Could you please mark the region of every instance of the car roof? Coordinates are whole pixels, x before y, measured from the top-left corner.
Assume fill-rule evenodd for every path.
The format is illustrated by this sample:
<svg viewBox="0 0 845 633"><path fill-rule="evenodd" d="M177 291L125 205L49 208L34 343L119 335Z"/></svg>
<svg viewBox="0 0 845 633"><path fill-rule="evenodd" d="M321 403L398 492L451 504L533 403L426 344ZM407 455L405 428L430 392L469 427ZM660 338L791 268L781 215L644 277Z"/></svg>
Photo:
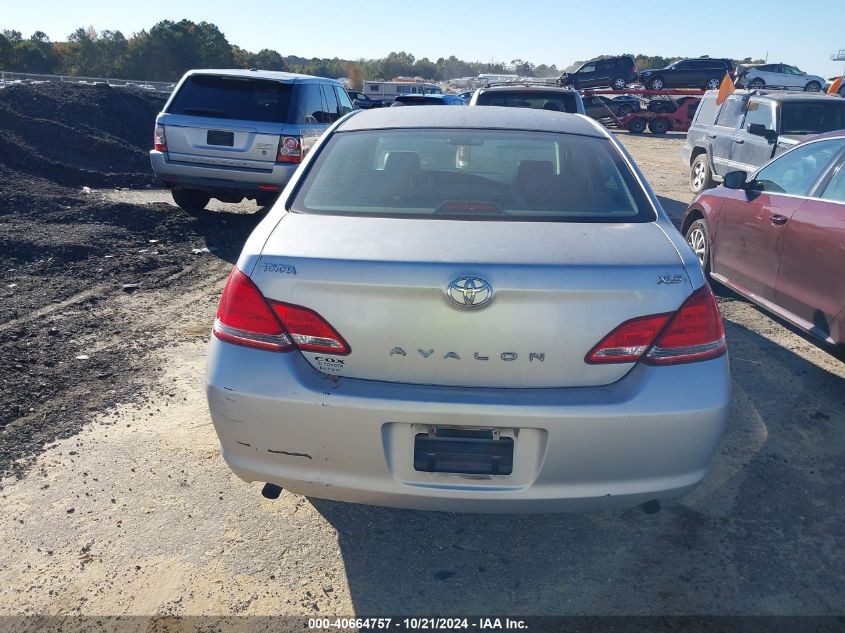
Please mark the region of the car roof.
<svg viewBox="0 0 845 633"><path fill-rule="evenodd" d="M737 90L730 96L739 97L752 97L782 102L805 102L809 101L828 102L834 102L839 98L835 95L830 95L820 92L790 91L771 91L754 89L752 90L743 89ZM708 98L713 98L718 95L718 90L709 90L704 96Z"/></svg>
<svg viewBox="0 0 845 633"><path fill-rule="evenodd" d="M421 106L412 108L388 108L357 111L339 125L337 131L349 131L400 128L453 128L484 129L509 129L556 132L605 138L608 134L589 118L582 115L535 109L493 106L458 108L445 108L438 106Z"/></svg>
<svg viewBox="0 0 845 633"><path fill-rule="evenodd" d="M572 88L557 86L550 84L544 84L525 82L521 83L515 82L512 83L492 85L480 88L481 92L502 91L513 91L524 92L528 90L533 91L546 91L555 93L564 92L571 94L575 92Z"/></svg>
<svg viewBox="0 0 845 633"><path fill-rule="evenodd" d="M845 138L845 130L836 130L828 132L822 133L808 137L802 140L801 143L802 144L809 142L832 138Z"/></svg>
<svg viewBox="0 0 845 633"><path fill-rule="evenodd" d="M299 82L305 82L311 80L339 85L343 85L339 81L331 79L302 74L278 71L260 70L234 69L195 69L187 72L186 76L201 74L224 76L256 78L276 81L288 83Z"/></svg>

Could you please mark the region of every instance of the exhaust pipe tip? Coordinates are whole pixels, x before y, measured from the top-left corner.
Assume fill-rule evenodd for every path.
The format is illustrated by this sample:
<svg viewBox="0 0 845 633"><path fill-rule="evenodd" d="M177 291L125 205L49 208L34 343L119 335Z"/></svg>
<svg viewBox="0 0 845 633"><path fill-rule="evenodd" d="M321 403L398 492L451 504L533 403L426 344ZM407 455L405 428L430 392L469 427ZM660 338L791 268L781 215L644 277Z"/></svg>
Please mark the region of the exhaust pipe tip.
<svg viewBox="0 0 845 633"><path fill-rule="evenodd" d="M278 499L281 494L283 490L280 486L266 482L261 492L262 496L268 499L273 500Z"/></svg>

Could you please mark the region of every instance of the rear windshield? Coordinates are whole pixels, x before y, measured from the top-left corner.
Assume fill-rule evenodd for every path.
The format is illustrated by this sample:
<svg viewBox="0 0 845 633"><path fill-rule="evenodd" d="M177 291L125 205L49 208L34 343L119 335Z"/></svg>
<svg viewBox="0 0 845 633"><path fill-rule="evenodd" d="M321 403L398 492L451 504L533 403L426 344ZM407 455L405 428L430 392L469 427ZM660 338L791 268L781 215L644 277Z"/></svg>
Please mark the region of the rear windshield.
<svg viewBox="0 0 845 633"><path fill-rule="evenodd" d="M294 211L317 214L522 221L601 222L653 222L656 214L618 151L607 139L566 134L512 130L394 129L336 133L321 150L291 205Z"/></svg>
<svg viewBox="0 0 845 633"><path fill-rule="evenodd" d="M184 82L167 110L168 113L218 118L282 123L287 121L292 85L267 80L209 75L193 75Z"/></svg>
<svg viewBox="0 0 845 633"><path fill-rule="evenodd" d="M528 91L510 91L497 91L482 92L477 98L477 105L484 106L518 107L551 110L572 113L578 113L576 96L572 91L550 92Z"/></svg>
<svg viewBox="0 0 845 633"><path fill-rule="evenodd" d="M786 102L782 103L781 118L781 134L790 134L801 135L827 132L845 128L845 100L831 99L830 103Z"/></svg>

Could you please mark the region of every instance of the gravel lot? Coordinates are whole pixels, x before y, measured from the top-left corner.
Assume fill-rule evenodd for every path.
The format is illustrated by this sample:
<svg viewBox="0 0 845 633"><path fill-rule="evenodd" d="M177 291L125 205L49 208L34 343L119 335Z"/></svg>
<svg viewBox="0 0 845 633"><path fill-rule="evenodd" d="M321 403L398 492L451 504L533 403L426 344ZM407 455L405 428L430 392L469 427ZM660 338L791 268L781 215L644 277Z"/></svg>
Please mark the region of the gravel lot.
<svg viewBox="0 0 845 633"><path fill-rule="evenodd" d="M201 614L567 614L845 614L845 504L845 364L726 290L717 288L731 350L734 397L729 429L706 480L694 493L652 515L636 509L587 515L485 516L415 512L334 503L284 493L276 502L260 497L260 484L245 484L232 476L219 456L202 389L206 343L219 291L243 240L258 219L254 214L210 213L198 220L185 216L155 190L103 190L84 195L64 189L38 199L50 221L27 224L12 213L0 217L7 248L44 248L43 256L4 260L0 327L1 351L17 365L3 374L2 479L0 614L185 616ZM690 199L679 154L683 135L619 134L675 219ZM51 263L65 236L74 257L58 266ZM81 211L86 220L61 221L62 207ZM123 283L141 283L133 292L123 291Z"/></svg>

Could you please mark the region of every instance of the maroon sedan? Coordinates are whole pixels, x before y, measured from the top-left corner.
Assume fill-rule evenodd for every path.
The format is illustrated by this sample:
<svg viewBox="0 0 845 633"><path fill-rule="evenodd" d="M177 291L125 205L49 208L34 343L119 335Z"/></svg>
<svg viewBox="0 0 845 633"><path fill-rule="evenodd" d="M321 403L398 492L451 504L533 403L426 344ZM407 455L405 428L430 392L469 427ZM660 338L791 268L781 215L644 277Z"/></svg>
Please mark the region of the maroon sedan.
<svg viewBox="0 0 845 633"><path fill-rule="evenodd" d="M787 151L750 175L743 172L727 172L722 186L702 192L690 205L684 217L682 232L698 256L706 273L719 282L816 337L845 351L845 129L812 138Z"/></svg>

